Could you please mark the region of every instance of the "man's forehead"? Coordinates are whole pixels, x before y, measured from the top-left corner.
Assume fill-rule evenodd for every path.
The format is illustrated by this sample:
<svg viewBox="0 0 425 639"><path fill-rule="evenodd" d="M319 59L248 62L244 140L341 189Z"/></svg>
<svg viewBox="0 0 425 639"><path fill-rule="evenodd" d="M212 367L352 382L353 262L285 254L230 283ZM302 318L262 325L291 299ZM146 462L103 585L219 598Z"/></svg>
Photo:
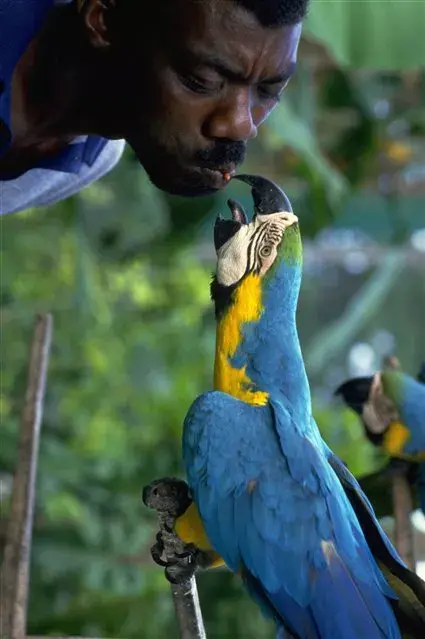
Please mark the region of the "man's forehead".
<svg viewBox="0 0 425 639"><path fill-rule="evenodd" d="M284 81L293 72L301 30L301 24L271 28L266 28L260 25L253 14L231 0L208 0L208 2L197 0L176 0L172 33L172 37L181 53L193 58L193 62L214 67L220 72L220 65L230 72L233 68L235 75L248 77L256 70L252 68L257 59L261 67L266 61L272 75L276 75L276 81ZM176 11L179 4L183 11Z"/></svg>
<svg viewBox="0 0 425 639"><path fill-rule="evenodd" d="M173 15L173 22L178 21L183 30L187 33L203 31L210 31L219 28L227 33L236 33L240 31L257 33L261 30L270 34L278 30L285 31L285 26L265 27L261 25L254 13L235 0L166 0L166 4L170 10L169 15ZM292 27L286 27L291 32Z"/></svg>

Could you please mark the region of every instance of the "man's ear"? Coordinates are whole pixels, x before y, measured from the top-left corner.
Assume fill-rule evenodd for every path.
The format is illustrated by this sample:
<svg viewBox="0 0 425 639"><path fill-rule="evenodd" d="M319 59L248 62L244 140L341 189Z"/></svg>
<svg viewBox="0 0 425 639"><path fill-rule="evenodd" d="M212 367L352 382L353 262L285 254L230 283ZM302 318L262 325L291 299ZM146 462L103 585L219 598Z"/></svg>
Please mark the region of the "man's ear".
<svg viewBox="0 0 425 639"><path fill-rule="evenodd" d="M76 0L77 10L83 20L87 33L88 38L93 47L100 48L105 48L110 46L109 36L105 18L108 10L112 9L115 5L115 0Z"/></svg>

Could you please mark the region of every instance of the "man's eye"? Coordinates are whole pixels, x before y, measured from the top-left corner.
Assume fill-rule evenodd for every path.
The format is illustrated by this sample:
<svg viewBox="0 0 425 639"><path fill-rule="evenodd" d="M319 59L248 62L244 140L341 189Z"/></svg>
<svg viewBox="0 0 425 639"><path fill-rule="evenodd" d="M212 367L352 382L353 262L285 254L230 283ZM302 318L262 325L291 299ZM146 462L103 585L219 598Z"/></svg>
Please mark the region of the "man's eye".
<svg viewBox="0 0 425 639"><path fill-rule="evenodd" d="M205 79L193 74L188 75L180 76L182 83L188 88L195 93L205 95L209 95L215 92L220 88L220 84Z"/></svg>
<svg viewBox="0 0 425 639"><path fill-rule="evenodd" d="M280 85L258 85L258 93L261 99L270 100L277 102L279 102L282 95L284 89L286 85L278 84Z"/></svg>

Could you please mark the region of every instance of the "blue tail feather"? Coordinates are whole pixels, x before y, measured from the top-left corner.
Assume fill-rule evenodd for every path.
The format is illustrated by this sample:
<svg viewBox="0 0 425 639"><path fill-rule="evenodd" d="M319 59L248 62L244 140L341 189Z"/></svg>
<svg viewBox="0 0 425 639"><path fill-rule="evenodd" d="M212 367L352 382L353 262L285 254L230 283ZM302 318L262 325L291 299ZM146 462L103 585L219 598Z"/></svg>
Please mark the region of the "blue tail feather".
<svg viewBox="0 0 425 639"><path fill-rule="evenodd" d="M391 606L377 582L360 580L349 572L333 546L330 543L326 549L327 561L327 569L318 571L312 578L315 582L311 599L307 607L299 606L284 588L276 592L267 592L257 579L245 571L244 582L251 595L261 608L266 616L274 618L278 626L277 638L293 639L401 639L399 627Z"/></svg>
<svg viewBox="0 0 425 639"><path fill-rule="evenodd" d="M364 581L358 582L348 571L334 549L330 545L329 556L329 570L321 572L318 577L314 596L311 603L311 609L315 620L320 630L320 638L325 639L358 639L362 637L369 639L400 639L400 633L398 625L389 603L376 583Z"/></svg>
<svg viewBox="0 0 425 639"><path fill-rule="evenodd" d="M336 552L332 549L328 569L317 574L314 592L308 608L300 608L283 589L276 593L267 593L267 597L281 619L302 639L357 639L361 638L374 639L401 639L399 627L394 614L388 601L376 583L357 582L348 571Z"/></svg>

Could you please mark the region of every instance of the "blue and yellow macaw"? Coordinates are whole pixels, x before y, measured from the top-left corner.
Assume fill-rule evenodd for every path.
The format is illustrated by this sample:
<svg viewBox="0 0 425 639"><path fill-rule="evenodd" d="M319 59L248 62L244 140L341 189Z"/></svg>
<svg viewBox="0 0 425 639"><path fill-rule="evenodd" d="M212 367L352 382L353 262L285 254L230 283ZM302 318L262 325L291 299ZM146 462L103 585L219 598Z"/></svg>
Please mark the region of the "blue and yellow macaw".
<svg viewBox="0 0 425 639"><path fill-rule="evenodd" d="M294 639L390 639L425 637L425 583L406 568L376 519L372 507L353 476L325 444L313 419L310 393L296 328L296 307L301 280L302 246L298 222L284 193L268 180L253 176L235 176L251 185L255 211L250 223L239 205L231 202L232 220L217 219L215 230L217 269L212 288L217 320L214 390L198 397L192 405L184 422L183 457L194 502L174 527L181 538L213 551L234 572L240 574L251 596L276 623L278 637L290 636Z"/></svg>
<svg viewBox="0 0 425 639"><path fill-rule="evenodd" d="M421 368L416 380L400 370L384 370L372 376L354 378L345 382L337 389L336 394L341 395L347 405L359 415L366 436L373 445L380 448L392 459L401 459L415 464L416 468L414 473L410 473L418 489L419 499L422 511L425 512L425 364Z"/></svg>
<svg viewBox="0 0 425 639"><path fill-rule="evenodd" d="M425 384L420 381L421 372L416 380L400 370L384 370L372 376L354 378L344 382L334 393L342 396L346 404L360 416L366 435L371 443L382 448L389 456L412 461L425 461Z"/></svg>

